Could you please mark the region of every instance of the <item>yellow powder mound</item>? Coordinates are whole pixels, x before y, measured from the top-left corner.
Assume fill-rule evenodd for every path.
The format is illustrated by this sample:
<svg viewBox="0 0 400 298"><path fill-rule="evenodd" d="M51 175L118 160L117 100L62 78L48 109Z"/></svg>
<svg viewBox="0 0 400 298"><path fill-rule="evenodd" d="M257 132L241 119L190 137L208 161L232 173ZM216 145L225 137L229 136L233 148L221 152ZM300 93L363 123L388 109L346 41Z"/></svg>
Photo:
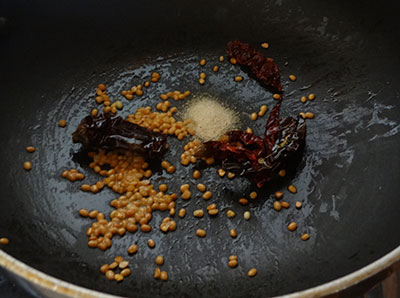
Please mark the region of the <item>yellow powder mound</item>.
<svg viewBox="0 0 400 298"><path fill-rule="evenodd" d="M232 110L219 103L217 99L207 95L201 95L196 97L189 103L184 112L184 119L192 120L190 125L195 131L195 136L203 141L217 140L225 133L230 130L234 129L238 121L236 113Z"/></svg>

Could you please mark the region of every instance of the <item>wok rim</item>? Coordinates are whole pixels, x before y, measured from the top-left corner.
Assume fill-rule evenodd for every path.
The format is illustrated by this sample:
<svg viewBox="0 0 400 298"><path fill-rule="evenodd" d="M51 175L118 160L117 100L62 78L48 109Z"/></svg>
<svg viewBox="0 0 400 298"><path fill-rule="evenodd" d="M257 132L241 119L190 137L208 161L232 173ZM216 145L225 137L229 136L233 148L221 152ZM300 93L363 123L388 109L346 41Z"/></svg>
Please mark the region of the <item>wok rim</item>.
<svg viewBox="0 0 400 298"><path fill-rule="evenodd" d="M66 297L108 298L117 297L121 297L92 290L64 281L42 272L18 260L0 249L0 265L9 271L41 289L57 293ZM336 279L308 289L275 297L297 298L316 297L322 297L339 292L357 284L389 268L397 262L400 262L400 244L399 246L377 260L358 270Z"/></svg>

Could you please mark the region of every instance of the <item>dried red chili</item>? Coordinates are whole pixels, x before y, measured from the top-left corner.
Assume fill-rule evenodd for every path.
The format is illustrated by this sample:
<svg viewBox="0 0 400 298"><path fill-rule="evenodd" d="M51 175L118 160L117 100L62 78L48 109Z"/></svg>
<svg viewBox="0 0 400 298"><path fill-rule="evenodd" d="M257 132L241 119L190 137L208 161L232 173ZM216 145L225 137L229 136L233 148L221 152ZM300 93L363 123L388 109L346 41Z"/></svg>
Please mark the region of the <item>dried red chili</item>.
<svg viewBox="0 0 400 298"><path fill-rule="evenodd" d="M106 113L95 116L89 115L83 119L76 130L72 135L73 142L83 144L88 150L96 150L101 148L106 150L119 149L135 151L150 157L162 155L166 149L166 136L158 133L155 133L143 127L125 120L119 116L112 115L111 113Z"/></svg>
<svg viewBox="0 0 400 298"><path fill-rule="evenodd" d="M259 52L253 48L248 44L236 40L234 41L230 41L227 45L227 52L229 56L236 59L239 64L248 67L253 74L263 83L268 86L273 88L277 91L282 91L282 86L280 80L280 75L278 67L272 58L265 57Z"/></svg>
<svg viewBox="0 0 400 298"><path fill-rule="evenodd" d="M249 177L255 182L258 187L262 187L264 184L272 179L274 172L282 167L287 159L295 155L303 146L305 142L306 132L306 123L301 117L295 118L290 117L282 119L279 116L279 110L281 101L279 101L271 112L267 121L264 137L257 136L240 130L234 130L229 132L219 141L213 141L205 142L197 154L200 156L212 156L217 159L222 161L222 168L236 174Z"/></svg>

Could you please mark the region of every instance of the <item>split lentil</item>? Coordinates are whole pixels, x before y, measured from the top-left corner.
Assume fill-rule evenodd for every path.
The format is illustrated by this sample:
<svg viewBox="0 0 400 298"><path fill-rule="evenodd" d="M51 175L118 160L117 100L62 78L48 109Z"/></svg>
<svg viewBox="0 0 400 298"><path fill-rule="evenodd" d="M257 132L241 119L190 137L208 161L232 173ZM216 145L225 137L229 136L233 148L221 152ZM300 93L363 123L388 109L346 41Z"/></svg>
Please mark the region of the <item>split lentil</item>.
<svg viewBox="0 0 400 298"><path fill-rule="evenodd" d="M261 44L261 47L266 49L269 48L269 44L266 42L265 42Z"/></svg>
<svg viewBox="0 0 400 298"><path fill-rule="evenodd" d="M250 277L254 277L257 273L257 269L255 268L253 268L248 271L248 276Z"/></svg>
<svg viewBox="0 0 400 298"><path fill-rule="evenodd" d="M195 170L193 173L193 178L195 179L199 179L200 177L200 171L199 170Z"/></svg>
<svg viewBox="0 0 400 298"><path fill-rule="evenodd" d="M222 169L218 169L217 172L220 177L224 177L226 173L226 171L221 168Z"/></svg>
<svg viewBox="0 0 400 298"><path fill-rule="evenodd" d="M314 96L316 95L312 93L308 95L308 100L312 101L313 100L314 100L316 96Z"/></svg>
<svg viewBox="0 0 400 298"><path fill-rule="evenodd" d="M227 175L228 179L233 179L236 175L234 173L230 172L229 171Z"/></svg>
<svg viewBox="0 0 400 298"><path fill-rule="evenodd" d="M128 251L129 254L135 254L138 250L138 245L136 244L132 244L134 245L129 246Z"/></svg>
<svg viewBox="0 0 400 298"><path fill-rule="evenodd" d="M236 238L237 236L237 230L235 229L230 229L229 233L232 238Z"/></svg>
<svg viewBox="0 0 400 298"><path fill-rule="evenodd" d="M164 264L164 258L161 256L157 256L155 260L155 263L160 266Z"/></svg>
<svg viewBox="0 0 400 298"><path fill-rule="evenodd" d="M239 200L239 204L244 205L246 205L250 202L245 198L240 198Z"/></svg>
<svg viewBox="0 0 400 298"><path fill-rule="evenodd" d="M158 268L155 268L153 276L155 279L159 279L161 275L161 271L160 268L156 267Z"/></svg>
<svg viewBox="0 0 400 298"><path fill-rule="evenodd" d="M281 98L281 95L277 93L276 93L274 94L273 95L273 99L278 100Z"/></svg>
<svg viewBox="0 0 400 298"><path fill-rule="evenodd" d="M291 231L295 231L297 228L297 224L295 222L291 222L288 226L288 230Z"/></svg>
<svg viewBox="0 0 400 298"><path fill-rule="evenodd" d="M274 201L273 206L273 207L276 211L280 211L282 208L282 206L280 202L278 201Z"/></svg>
<svg viewBox="0 0 400 298"><path fill-rule="evenodd" d="M258 195L257 192L254 191L250 193L250 196L249 194L250 199L256 199Z"/></svg>
<svg viewBox="0 0 400 298"><path fill-rule="evenodd" d="M160 279L164 281L167 281L168 279L168 275L166 271L161 271L160 275Z"/></svg>
<svg viewBox="0 0 400 298"><path fill-rule="evenodd" d="M287 209L291 206L290 205L288 202L284 201L281 201L283 202L280 202L281 206L286 209Z"/></svg>
<svg viewBox="0 0 400 298"><path fill-rule="evenodd" d="M31 162L27 161L28 162L24 162L24 169L27 171L31 170L32 166Z"/></svg>
<svg viewBox="0 0 400 298"><path fill-rule="evenodd" d="M206 186L203 184L197 184L197 189L201 192L205 192L206 190Z"/></svg>
<svg viewBox="0 0 400 298"><path fill-rule="evenodd" d="M26 146L26 151L30 153L33 153L35 151L35 147L29 146L27 148Z"/></svg>
<svg viewBox="0 0 400 298"><path fill-rule="evenodd" d="M253 112L250 116L250 119L254 121L257 120L258 115L256 115L258 114L254 112L254 114Z"/></svg>
<svg viewBox="0 0 400 298"><path fill-rule="evenodd" d="M65 127L67 123L66 120L59 120L59 126L61 127Z"/></svg>
<svg viewBox="0 0 400 298"><path fill-rule="evenodd" d="M9 239L4 237L2 238L0 238L0 245L8 245L9 243Z"/></svg>
<svg viewBox="0 0 400 298"><path fill-rule="evenodd" d="M296 76L294 75L289 75L289 79L292 81L295 81L296 80Z"/></svg>
<svg viewBox="0 0 400 298"><path fill-rule="evenodd" d="M240 82L244 79L243 78L242 76L236 76L234 79L234 81L239 82Z"/></svg>
<svg viewBox="0 0 400 298"><path fill-rule="evenodd" d="M202 196L204 200L207 200L211 198L212 197L212 193L210 191L206 191L203 195L204 196Z"/></svg>
<svg viewBox="0 0 400 298"><path fill-rule="evenodd" d="M199 210L195 210L193 213L193 216L199 218L204 216L204 211L201 209L197 209Z"/></svg>
<svg viewBox="0 0 400 298"><path fill-rule="evenodd" d="M310 237L311 236L307 233L306 233L301 236L301 240L305 241L309 239Z"/></svg>
<svg viewBox="0 0 400 298"><path fill-rule="evenodd" d="M293 185L289 185L288 187L288 191L294 194L297 193L297 188Z"/></svg>
<svg viewBox="0 0 400 298"><path fill-rule="evenodd" d="M196 234L197 236L202 238L206 236L206 231L202 229L197 229Z"/></svg>
<svg viewBox="0 0 400 298"><path fill-rule="evenodd" d="M178 215L180 218L184 218L186 214L186 210L183 208L181 208L178 213Z"/></svg>
<svg viewBox="0 0 400 298"><path fill-rule="evenodd" d="M228 218L232 218L237 214L232 210L228 210L226 214L227 214Z"/></svg>
<svg viewBox="0 0 400 298"><path fill-rule="evenodd" d="M155 246L155 241L151 239L150 238L147 242L147 243L150 248L154 248Z"/></svg>

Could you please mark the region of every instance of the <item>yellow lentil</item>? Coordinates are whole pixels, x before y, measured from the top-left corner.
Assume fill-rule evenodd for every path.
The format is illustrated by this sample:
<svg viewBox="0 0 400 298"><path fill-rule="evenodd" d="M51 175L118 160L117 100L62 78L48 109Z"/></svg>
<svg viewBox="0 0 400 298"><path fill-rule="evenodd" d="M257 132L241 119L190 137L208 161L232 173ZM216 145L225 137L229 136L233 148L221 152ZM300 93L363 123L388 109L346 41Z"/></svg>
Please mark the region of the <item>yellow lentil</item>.
<svg viewBox="0 0 400 298"><path fill-rule="evenodd" d="M310 237L311 236L307 233L306 233L301 236L301 240L305 241L309 239Z"/></svg>
<svg viewBox="0 0 400 298"><path fill-rule="evenodd" d="M255 268L253 268L248 271L248 276L250 277L254 277L257 273L257 269Z"/></svg>
<svg viewBox="0 0 400 298"><path fill-rule="evenodd" d="M273 99L278 100L281 98L281 95L277 93L276 93L274 94L273 95Z"/></svg>
<svg viewBox="0 0 400 298"><path fill-rule="evenodd" d="M123 277L126 277L130 275L131 274L131 270L128 268L123 269L120 273Z"/></svg>
<svg viewBox="0 0 400 298"><path fill-rule="evenodd" d="M201 209L197 209L199 210L195 210L193 213L193 216L198 217L198 218L203 217L204 213L205 212Z"/></svg>
<svg viewBox="0 0 400 298"><path fill-rule="evenodd" d="M274 201L273 206L273 207L276 211L280 211L282 208L282 206L280 202L278 201Z"/></svg>
<svg viewBox="0 0 400 298"><path fill-rule="evenodd" d="M237 233L236 229L231 229L229 232L229 233L232 238L236 238L237 237Z"/></svg>
<svg viewBox="0 0 400 298"><path fill-rule="evenodd" d="M201 192L205 192L206 190L206 186L203 184L197 184L197 189Z"/></svg>
<svg viewBox="0 0 400 298"><path fill-rule="evenodd" d="M199 179L200 177L200 171L199 170L195 170L193 173L193 178L195 179Z"/></svg>
<svg viewBox="0 0 400 298"><path fill-rule="evenodd" d="M147 243L150 248L154 248L156 244L155 245L155 241L151 239L150 238L147 242Z"/></svg>
<svg viewBox="0 0 400 298"><path fill-rule="evenodd" d="M256 199L258 195L257 192L254 191L250 193L250 196L249 194L250 199Z"/></svg>
<svg viewBox="0 0 400 298"><path fill-rule="evenodd" d="M66 120L59 120L59 126L61 127L65 127L67 123L66 124Z"/></svg>
<svg viewBox="0 0 400 298"><path fill-rule="evenodd" d="M114 278L117 282L119 282L123 281L124 278L122 274L116 274L115 273Z"/></svg>
<svg viewBox="0 0 400 298"><path fill-rule="evenodd" d="M153 275L155 279L159 279L161 275L161 271L160 268L156 267L158 268L155 268L154 273L154 275Z"/></svg>
<svg viewBox="0 0 400 298"><path fill-rule="evenodd" d="M0 238L0 245L8 245L9 243L9 239L4 237L2 238Z"/></svg>
<svg viewBox="0 0 400 298"><path fill-rule="evenodd" d="M297 188L293 185L289 185L288 187L288 191L294 194L297 193Z"/></svg>
<svg viewBox="0 0 400 298"><path fill-rule="evenodd" d="M235 76L234 81L239 82L241 82L243 79L243 77L241 76Z"/></svg>
<svg viewBox="0 0 400 298"><path fill-rule="evenodd" d="M244 205L246 205L250 202L245 198L240 198L239 200L239 204Z"/></svg>
<svg viewBox="0 0 400 298"><path fill-rule="evenodd" d="M164 281L167 281L168 279L168 275L166 271L161 271L160 275L160 279Z"/></svg>
<svg viewBox="0 0 400 298"><path fill-rule="evenodd" d="M261 47L267 49L269 46L270 45L266 42L265 42L261 44Z"/></svg>
<svg viewBox="0 0 400 298"><path fill-rule="evenodd" d="M226 214L227 214L228 218L232 218L236 215L234 211L232 210L228 210Z"/></svg>
<svg viewBox="0 0 400 298"><path fill-rule="evenodd" d="M202 229L197 229L196 234L197 236L202 238L206 236L206 231Z"/></svg>
<svg viewBox="0 0 400 298"><path fill-rule="evenodd" d="M290 205L288 202L284 201L281 201L283 202L280 202L282 207L286 209L287 209L291 206Z"/></svg>
<svg viewBox="0 0 400 298"><path fill-rule="evenodd" d="M130 246L129 245L128 252L130 254L135 254L138 250L138 245L134 244Z"/></svg>
<svg viewBox="0 0 400 298"><path fill-rule="evenodd" d="M203 195L203 199L207 200L211 198L212 197L212 193L210 191L206 191Z"/></svg>
<svg viewBox="0 0 400 298"><path fill-rule="evenodd" d="M178 213L178 215L180 218L184 218L186 214L186 210L183 208L181 208Z"/></svg>
<svg viewBox="0 0 400 298"><path fill-rule="evenodd" d="M295 222L291 222L288 226L288 230L291 231L295 231L297 228L297 224Z"/></svg>
<svg viewBox="0 0 400 298"><path fill-rule="evenodd" d="M160 266L164 264L164 258L161 256L157 256L155 260L155 263Z"/></svg>
<svg viewBox="0 0 400 298"><path fill-rule="evenodd" d="M31 170L32 166L31 162L27 161L28 162L24 162L24 169L27 171Z"/></svg>

